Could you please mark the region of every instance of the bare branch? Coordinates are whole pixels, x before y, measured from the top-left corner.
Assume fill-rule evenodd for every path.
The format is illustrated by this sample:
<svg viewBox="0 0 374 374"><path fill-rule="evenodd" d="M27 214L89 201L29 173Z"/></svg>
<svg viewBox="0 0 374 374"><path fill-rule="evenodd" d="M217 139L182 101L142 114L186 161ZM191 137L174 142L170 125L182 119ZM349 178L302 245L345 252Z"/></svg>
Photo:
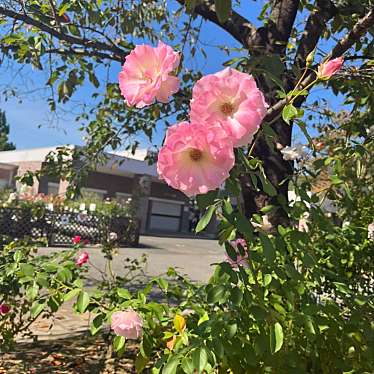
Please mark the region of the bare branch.
<svg viewBox="0 0 374 374"><path fill-rule="evenodd" d="M316 0L316 8L311 12L309 16L303 33L301 37L295 59L295 65L301 68L305 67L305 61L308 54L313 51L317 44L321 35L326 28L326 24L337 12L335 7L330 0Z"/></svg>
<svg viewBox="0 0 374 374"><path fill-rule="evenodd" d="M226 31L246 48L251 50L253 46L252 39L253 36L256 32L256 28L247 19L236 12L232 10L230 17L226 22L222 23L219 22L215 9L214 1L208 0L203 0L195 6L194 11L205 19L210 21L214 23ZM181 5L185 5L186 0L177 0Z"/></svg>

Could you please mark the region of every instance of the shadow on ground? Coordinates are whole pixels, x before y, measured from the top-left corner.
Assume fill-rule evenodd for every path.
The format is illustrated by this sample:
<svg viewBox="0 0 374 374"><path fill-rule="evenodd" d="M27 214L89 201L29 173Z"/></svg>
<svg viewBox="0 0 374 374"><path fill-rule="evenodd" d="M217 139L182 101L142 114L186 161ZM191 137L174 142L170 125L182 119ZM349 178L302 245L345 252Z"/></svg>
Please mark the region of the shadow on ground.
<svg viewBox="0 0 374 374"><path fill-rule="evenodd" d="M108 357L108 345L103 336L97 337L92 337L86 334L79 334L67 338L25 343L17 343L15 352L6 353L1 355L0 360L0 374L61 374L65 373L74 374L121 374L136 373L133 364L136 352L136 345L132 343L127 343L125 355L121 359L117 358Z"/></svg>

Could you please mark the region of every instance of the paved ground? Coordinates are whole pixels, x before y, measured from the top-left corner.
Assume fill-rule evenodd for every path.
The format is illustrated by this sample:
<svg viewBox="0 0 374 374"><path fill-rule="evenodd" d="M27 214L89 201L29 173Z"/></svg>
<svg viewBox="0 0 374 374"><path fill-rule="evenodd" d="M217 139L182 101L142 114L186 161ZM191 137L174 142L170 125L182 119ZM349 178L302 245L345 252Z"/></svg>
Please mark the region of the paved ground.
<svg viewBox="0 0 374 374"><path fill-rule="evenodd" d="M188 275L192 280L197 281L206 282L209 278L213 270L211 265L220 261L224 258L223 249L218 244L216 240L200 239L171 238L148 236L141 236L140 241L140 246L137 248L118 248L113 263L113 270L120 275L124 273L124 266L126 258L134 259L146 254L148 259L145 271L148 276L160 275L166 272L169 267L173 267L177 269L182 273ZM96 267L100 269L104 269L105 260L99 247L88 247L86 250L90 253L90 261ZM89 273L89 277L93 280L100 280L100 272L91 266ZM53 250L62 250L53 248L43 248L40 253L47 253Z"/></svg>
<svg viewBox="0 0 374 374"><path fill-rule="evenodd" d="M148 236L142 236L140 239L140 246L137 248L119 248L113 262L113 270L119 275L125 275L124 266L127 258L133 259L140 258L146 253L148 259L144 274L148 277L164 274L170 266L177 269L180 273L188 275L193 281L202 282L206 282L212 274L213 269L211 265L221 261L224 257L223 250L215 240L191 239L154 237ZM88 313L82 316L73 313L71 304L73 300L68 303L64 304L55 315L53 320L40 319L35 322L32 327L32 331L40 340L61 338L87 330L92 316ZM87 274L88 282L88 286L94 286L97 281L101 279L100 271L97 269L104 269L105 261L99 247L89 247L85 249L89 252L91 265ZM67 248L42 248L39 253L49 253L53 251L65 250Z"/></svg>

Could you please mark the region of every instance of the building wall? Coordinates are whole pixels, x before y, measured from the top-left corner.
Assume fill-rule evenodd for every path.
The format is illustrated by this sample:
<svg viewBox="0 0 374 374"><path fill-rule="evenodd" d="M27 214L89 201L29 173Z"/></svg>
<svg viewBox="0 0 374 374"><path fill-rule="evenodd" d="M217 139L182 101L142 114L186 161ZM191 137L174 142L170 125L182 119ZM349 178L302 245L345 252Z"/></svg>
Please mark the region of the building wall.
<svg viewBox="0 0 374 374"><path fill-rule="evenodd" d="M90 172L88 176L84 181L82 187L104 190L108 191L106 197L115 197L117 192L132 194L134 185L134 179L130 177L117 175L107 174L96 172Z"/></svg>
<svg viewBox="0 0 374 374"><path fill-rule="evenodd" d="M34 172L37 171L41 169L42 162L36 161L16 161L18 162L13 162L11 163L18 166L17 176L21 176L25 174L26 172L30 171ZM28 193L35 195L40 192L39 191L39 184L38 180L34 177L34 185L32 186L28 186L26 187L18 183L17 184L17 190L21 190Z"/></svg>

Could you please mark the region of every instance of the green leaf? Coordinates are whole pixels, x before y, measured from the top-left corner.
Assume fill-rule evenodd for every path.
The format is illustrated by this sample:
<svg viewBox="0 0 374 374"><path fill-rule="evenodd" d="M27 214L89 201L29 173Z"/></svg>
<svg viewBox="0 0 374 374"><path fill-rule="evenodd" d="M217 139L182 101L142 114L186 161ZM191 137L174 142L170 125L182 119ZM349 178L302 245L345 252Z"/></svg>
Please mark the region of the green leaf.
<svg viewBox="0 0 374 374"><path fill-rule="evenodd" d="M283 344L283 331L282 327L280 323L276 322L271 328L270 335L270 344L271 352L274 353L278 352L281 348Z"/></svg>
<svg viewBox="0 0 374 374"><path fill-rule="evenodd" d="M180 360L180 357L178 356L171 356L170 358L164 367L162 371L162 374L175 374Z"/></svg>
<svg viewBox="0 0 374 374"><path fill-rule="evenodd" d="M228 19L230 15L231 11L231 0L214 0L217 17L220 23L225 23Z"/></svg>
<svg viewBox="0 0 374 374"><path fill-rule="evenodd" d="M205 194L200 194L196 196L196 199L199 209L202 210L206 209L208 206L213 205L214 201L217 197L218 193L218 190L212 190L214 191L210 191Z"/></svg>
<svg viewBox="0 0 374 374"><path fill-rule="evenodd" d="M70 2L67 2L61 6L58 11L58 15L61 16L69 9L71 5Z"/></svg>
<svg viewBox="0 0 374 374"><path fill-rule="evenodd" d="M206 366L208 362L208 356L205 348L203 347L202 347L194 350L192 354L192 360L194 368L199 372L197 373L202 373Z"/></svg>
<svg viewBox="0 0 374 374"><path fill-rule="evenodd" d="M45 303L43 303L35 302L32 306L30 310L30 314L32 318L34 318L38 316L43 310L45 307Z"/></svg>
<svg viewBox="0 0 374 374"><path fill-rule="evenodd" d="M87 292L81 291L79 294L76 305L78 312L83 313L85 312L88 306L90 301L89 296Z"/></svg>
<svg viewBox="0 0 374 374"><path fill-rule="evenodd" d="M118 352L122 350L125 346L125 337L121 336L116 336L113 341L113 347L115 352Z"/></svg>
<svg viewBox="0 0 374 374"><path fill-rule="evenodd" d="M269 262L273 262L275 260L276 254L275 249L271 241L268 237L268 236L262 233L259 233L261 243L263 248L263 252L265 257Z"/></svg>
<svg viewBox="0 0 374 374"><path fill-rule="evenodd" d="M71 299L79 294L80 291L81 293L81 289L77 288L75 289L73 289L68 292L68 293L64 295L64 301L68 301L71 300Z"/></svg>
<svg viewBox="0 0 374 374"><path fill-rule="evenodd" d="M298 111L296 107L292 104L289 104L285 106L282 111L282 117L284 121L288 124L290 123L290 121L298 116Z"/></svg>
<svg viewBox="0 0 374 374"><path fill-rule="evenodd" d="M149 358L144 356L139 352L136 358L135 363L135 368L137 373L141 373L144 369L149 361Z"/></svg>
<svg viewBox="0 0 374 374"><path fill-rule="evenodd" d="M131 295L129 291L128 290L123 288L119 288L118 290L117 288L117 294L120 298L127 299L127 300L131 299Z"/></svg>
<svg viewBox="0 0 374 374"><path fill-rule="evenodd" d="M33 265L25 263L21 263L20 266L21 276L31 276L31 278L34 274L34 269Z"/></svg>
<svg viewBox="0 0 374 374"><path fill-rule="evenodd" d="M103 314L99 314L97 315L96 315L92 322L90 326L90 331L92 335L95 335L102 327L104 319L104 315Z"/></svg>
<svg viewBox="0 0 374 374"><path fill-rule="evenodd" d="M207 209L205 213L201 218L198 223L195 232L196 230L196 233L200 232L206 228L206 227L209 223L216 208L216 207L214 204Z"/></svg>
<svg viewBox="0 0 374 374"><path fill-rule="evenodd" d="M222 285L217 285L219 286L215 286L210 289L207 294L207 299L208 303L223 303L225 300L226 288Z"/></svg>
<svg viewBox="0 0 374 374"><path fill-rule="evenodd" d="M183 370L186 374L193 374L194 372L194 367L192 359L189 357L184 357L181 363L181 366Z"/></svg>

